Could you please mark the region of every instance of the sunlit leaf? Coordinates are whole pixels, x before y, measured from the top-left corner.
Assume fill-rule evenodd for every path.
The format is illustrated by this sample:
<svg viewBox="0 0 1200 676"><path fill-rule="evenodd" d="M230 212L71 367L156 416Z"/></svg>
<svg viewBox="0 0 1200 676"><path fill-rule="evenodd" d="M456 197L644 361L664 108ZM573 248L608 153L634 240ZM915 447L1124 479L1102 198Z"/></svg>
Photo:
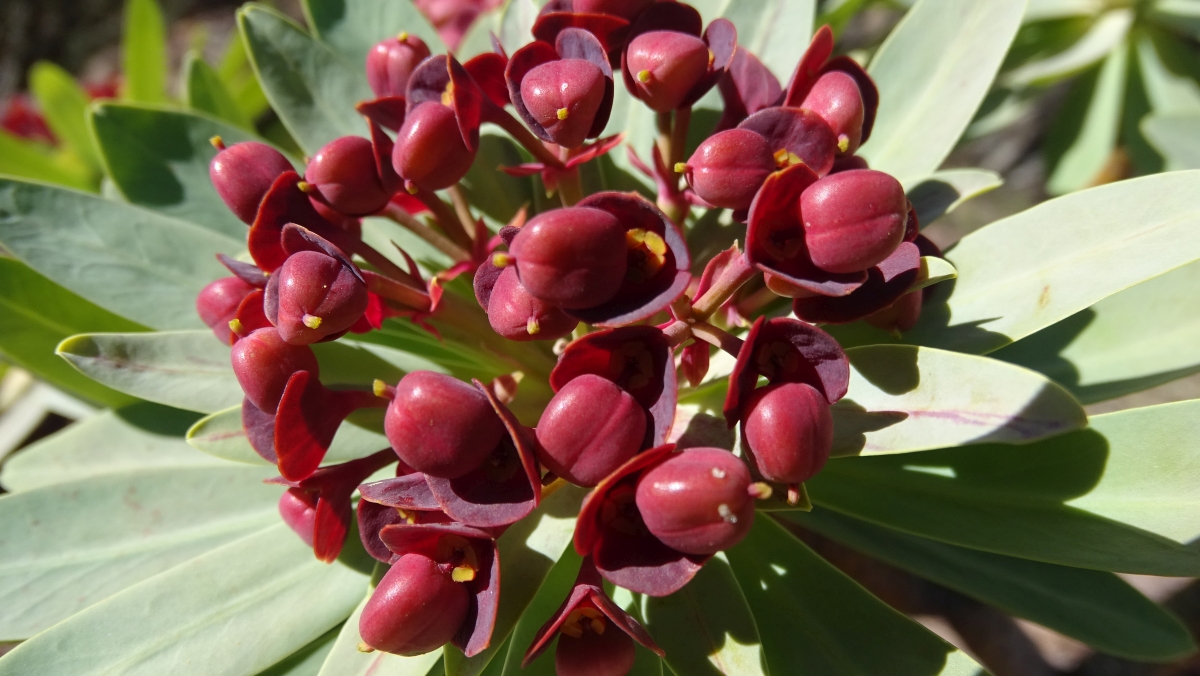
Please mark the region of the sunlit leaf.
<svg viewBox="0 0 1200 676"><path fill-rule="evenodd" d="M89 97L72 75L57 64L46 61L37 62L29 71L29 90L37 100L48 126L57 138L92 170L98 174L101 170L100 160L87 127L87 109Z"/></svg>
<svg viewBox="0 0 1200 676"><path fill-rule="evenodd" d="M1104 170L1116 145L1120 126L1128 63L1128 50L1118 49L1111 52L1102 63L1076 80L1051 129L1044 149L1052 171L1047 183L1047 190L1052 194L1060 195L1093 186Z"/></svg>
<svg viewBox="0 0 1200 676"><path fill-rule="evenodd" d="M218 72L204 60L203 56L197 52L190 52L184 68L186 103L192 109L209 114L217 118L246 129L253 129L252 122L235 100L233 96L227 89Z"/></svg>
<svg viewBox="0 0 1200 676"><path fill-rule="evenodd" d="M308 22L317 36L329 45L350 64L362 71L368 51L375 43L403 32L419 37L436 53L446 50L436 30L410 0L380 2L376 0L304 0L303 5Z"/></svg>
<svg viewBox="0 0 1200 676"><path fill-rule="evenodd" d="M166 100L167 61L166 38L166 23L157 0L126 0L122 38L122 53L123 97L134 101L159 102Z"/></svg>
<svg viewBox="0 0 1200 676"><path fill-rule="evenodd" d="M1007 86L1018 87L1034 84L1043 85L1051 81L1076 74L1104 58L1115 48L1122 44L1134 21L1133 9L1118 8L1101 15L1088 32L1069 48L1044 59L1025 64L1001 77L1000 83Z"/></svg>
<svg viewBox="0 0 1200 676"><path fill-rule="evenodd" d="M806 48L812 32L816 4L815 0L771 0L756 2L747 2L740 0L725 0L719 15L731 21L737 29L738 47L747 49L756 56L784 83L790 78Z"/></svg>

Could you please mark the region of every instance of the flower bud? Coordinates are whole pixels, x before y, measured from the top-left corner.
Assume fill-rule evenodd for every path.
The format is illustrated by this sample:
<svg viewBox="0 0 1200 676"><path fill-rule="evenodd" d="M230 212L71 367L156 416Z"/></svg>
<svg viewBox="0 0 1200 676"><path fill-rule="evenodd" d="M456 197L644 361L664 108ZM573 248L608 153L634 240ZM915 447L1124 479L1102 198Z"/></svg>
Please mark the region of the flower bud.
<svg viewBox="0 0 1200 676"><path fill-rule="evenodd" d="M431 55L430 49L420 38L402 32L398 37L386 39L376 44L368 54L366 61L366 71L368 82L377 97L404 96L411 73L420 62Z"/></svg>
<svg viewBox="0 0 1200 676"><path fill-rule="evenodd" d="M828 123L838 140L838 152L844 155L853 154L859 147L862 135L865 108L858 84L853 77L842 71L830 71L820 76L802 103L800 107L813 111Z"/></svg>
<svg viewBox="0 0 1200 676"><path fill-rule="evenodd" d="M547 469L570 482L582 486L593 486L639 451L644 443L647 424L647 411L629 393L611 381L593 374L584 374L573 379L560 389L544 410L536 430L540 444L539 459Z"/></svg>
<svg viewBox="0 0 1200 676"><path fill-rule="evenodd" d="M348 330L363 314L369 301L366 285L353 269L334 257L315 251L300 251L288 257L277 273L279 281L278 294L278 313L275 324L285 341L298 345L309 344Z"/></svg>
<svg viewBox="0 0 1200 676"><path fill-rule="evenodd" d="M280 515L284 522L309 546L313 546L316 519L317 497L314 493L296 488L290 488L281 495L278 505Z"/></svg>
<svg viewBox="0 0 1200 676"><path fill-rule="evenodd" d="M465 585L454 581L445 566L422 554L410 553L403 556L388 570L363 609L359 622L359 633L365 643L375 649L399 655L420 655L437 649L449 642L459 630L467 616L471 598Z"/></svg>
<svg viewBox="0 0 1200 676"><path fill-rule="evenodd" d="M829 405L825 397L812 386L802 383L781 383L756 390L749 399L742 422L747 444L759 471L766 480L794 485L806 481L822 469L829 457L833 438L833 423Z"/></svg>
<svg viewBox="0 0 1200 676"><path fill-rule="evenodd" d="M385 434L400 459L415 470L436 477L450 479L465 475L480 466L491 454L507 431L485 395L470 385L447 375L426 371L414 371L401 378L385 418Z"/></svg>
<svg viewBox="0 0 1200 676"><path fill-rule="evenodd" d="M632 670L636 657L634 642L630 635L616 626L597 610L590 608L580 608L561 627L555 654L555 676L624 676Z"/></svg>
<svg viewBox="0 0 1200 676"><path fill-rule="evenodd" d="M778 167L772 149L765 138L756 132L744 129L731 129L713 135L701 143L686 165L686 174L689 183L698 196L717 207L739 210L749 208L755 195L766 179Z"/></svg>
<svg viewBox="0 0 1200 676"><path fill-rule="evenodd" d="M394 169L402 178L428 190L441 190L453 185L466 175L476 154L465 146L453 109L434 101L428 101L418 105L409 112L397 136L392 158Z"/></svg>
<svg viewBox="0 0 1200 676"><path fill-rule="evenodd" d="M303 345L293 345L284 341L275 328L262 328L235 342L231 352L233 370L246 397L255 407L266 413L274 414L290 377L298 371L309 371L314 377L319 375L318 363L311 349Z"/></svg>
<svg viewBox="0 0 1200 676"><path fill-rule="evenodd" d="M555 340L569 335L579 322L561 310L534 297L522 286L515 268L503 269L492 288L487 308L489 323L498 334L515 341L543 340Z"/></svg>
<svg viewBox="0 0 1200 676"><path fill-rule="evenodd" d="M688 554L707 555L732 547L743 539L753 525L754 501L749 491L751 477L746 465L729 451L716 448L693 448L668 458L642 475L636 487L636 504L649 531L670 547Z"/></svg>
<svg viewBox="0 0 1200 676"><path fill-rule="evenodd" d="M376 165L374 148L368 139L355 136L347 136L336 139L322 147L312 158L306 170L305 177L324 201L336 211L349 216L363 216L377 212L386 205L392 194L383 184Z"/></svg>
<svg viewBox="0 0 1200 676"><path fill-rule="evenodd" d="M522 100L527 109L555 143L567 148L574 148L583 144L604 99L607 78L598 66L584 59L570 58L544 63L533 68L522 79L520 89Z"/></svg>
<svg viewBox="0 0 1200 676"><path fill-rule="evenodd" d="M682 32L658 30L642 33L633 39L627 48L625 67L632 76L635 90L633 94L655 112L668 112L678 108L690 92L707 74L712 56L707 45L699 38Z"/></svg>
<svg viewBox="0 0 1200 676"><path fill-rule="evenodd" d="M812 261L818 268L833 273L850 273L865 270L885 260L903 242L908 214L908 206L903 187L895 178L883 172L871 170L850 170L825 177L805 189L800 200L805 242Z"/></svg>
<svg viewBox="0 0 1200 676"><path fill-rule="evenodd" d="M211 161L209 169L210 179L221 198L229 208L239 219L248 224L254 222L260 202L273 183L281 174L293 170L291 163L278 151L265 144L257 142L243 142L222 149Z"/></svg>
<svg viewBox="0 0 1200 676"><path fill-rule="evenodd" d="M615 296L624 281L627 265L626 230L611 213L590 207L569 207L543 213L530 220L515 237L510 247L521 283L528 292L540 300L568 310L598 306Z"/></svg>
<svg viewBox="0 0 1200 676"><path fill-rule="evenodd" d="M235 318L240 304L256 288L237 277L227 277L216 280L204 287L198 295L196 301L196 309L201 319L213 332L220 341L227 345L232 342L233 336L228 323Z"/></svg>

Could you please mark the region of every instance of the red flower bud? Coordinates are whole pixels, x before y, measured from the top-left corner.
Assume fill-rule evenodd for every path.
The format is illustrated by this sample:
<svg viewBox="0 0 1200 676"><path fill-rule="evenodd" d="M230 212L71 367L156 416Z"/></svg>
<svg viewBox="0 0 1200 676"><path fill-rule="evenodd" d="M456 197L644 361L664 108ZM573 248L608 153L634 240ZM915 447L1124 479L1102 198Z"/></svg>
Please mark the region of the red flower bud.
<svg viewBox="0 0 1200 676"><path fill-rule="evenodd" d="M861 141L865 108L858 84L849 74L839 71L830 71L819 77L803 101L801 107L815 112L828 123L838 140L838 152L845 155L853 154L858 148Z"/></svg>
<svg viewBox="0 0 1200 676"><path fill-rule="evenodd" d="M228 345L233 342L233 334L228 323L237 316L238 308L248 295L257 289L238 277L226 277L215 281L204 287L198 295L196 301L196 309L201 319L221 342Z"/></svg>
<svg viewBox="0 0 1200 676"><path fill-rule="evenodd" d="M313 546L318 497L315 493L298 488L290 488L281 495L278 505L280 515L284 522L309 546Z"/></svg>
<svg viewBox="0 0 1200 676"><path fill-rule="evenodd" d="M808 384L792 382L766 386L754 392L747 403L743 419L743 428L749 451L760 473L768 480L794 485L806 481L822 469L829 457L833 439L833 423L829 405L824 395Z"/></svg>
<svg viewBox="0 0 1200 676"><path fill-rule="evenodd" d="M399 655L420 655L439 648L453 639L466 619L471 602L471 595L464 584L453 580L450 565L437 563L433 559L418 553L410 553L401 557L384 576L365 606L359 621L359 632L364 642L375 649Z"/></svg>
<svg viewBox="0 0 1200 676"><path fill-rule="evenodd" d="M210 178L216 190L224 202L239 219L248 224L254 223L260 202L277 178L282 174L293 170L291 163L278 151L265 144L257 142L242 142L223 149L211 160L209 171Z"/></svg>
<svg viewBox="0 0 1200 676"><path fill-rule="evenodd" d="M288 257L276 274L278 281L278 305L276 317L270 317L286 342L300 345L313 343L347 330L363 315L368 303L368 293L362 277L341 260L317 251L300 251Z"/></svg>
<svg viewBox="0 0 1200 676"><path fill-rule="evenodd" d="M385 433L390 443L404 463L418 471L438 478L453 479L467 474L479 466L488 458L507 431L486 396L474 387L450 376L427 371L414 371L402 378L396 388L395 396L388 408L385 420Z"/></svg>
<svg viewBox="0 0 1200 676"><path fill-rule="evenodd" d="M582 309L600 305L615 296L624 281L627 265L626 230L616 217L603 210L586 207L571 207L545 212L530 220L515 237L510 247L522 285L535 297L565 309Z"/></svg>
<svg viewBox="0 0 1200 676"><path fill-rule="evenodd" d="M560 389L545 409L535 431L541 446L538 456L544 466L555 474L579 486L593 486L642 449L646 436L647 410L629 393L608 379L592 374L584 374L573 379Z"/></svg>
<svg viewBox="0 0 1200 676"><path fill-rule="evenodd" d="M248 400L261 411L273 414L276 410L290 376L299 371L308 371L314 376L319 375L319 367L316 358L311 349L303 345L293 345L285 342L275 328L264 328L256 331L234 343L231 356L234 372Z"/></svg>
<svg viewBox="0 0 1200 676"><path fill-rule="evenodd" d="M800 202L805 234L804 239L812 262L821 269L833 273L850 273L865 270L888 258L904 240L908 215L908 206L903 187L896 179L885 173L872 170L851 170L829 176L818 181L803 191Z"/></svg>
<svg viewBox="0 0 1200 676"><path fill-rule="evenodd" d="M753 524L754 500L749 491L752 476L743 462L727 450L716 448L691 448L668 458L642 475L636 487L636 503L648 530L668 546L688 554L707 555L732 547L743 539Z"/></svg>
<svg viewBox="0 0 1200 676"><path fill-rule="evenodd" d="M554 340L569 335L579 322L561 310L534 297L521 284L515 268L502 269L490 292L487 308L489 323L498 334L515 341L544 340Z"/></svg>
<svg viewBox="0 0 1200 676"><path fill-rule="evenodd" d="M369 140L355 136L347 136L336 139L322 147L312 158L306 170L305 177L324 201L336 211L349 216L363 216L377 212L386 205L392 193L383 183L376 165L374 148Z"/></svg>
<svg viewBox="0 0 1200 676"><path fill-rule="evenodd" d="M420 38L402 32L398 37L386 39L376 44L369 53L366 60L366 72L369 84L377 97L396 96L404 96L411 73L420 62L431 55L430 49Z"/></svg>
<svg viewBox="0 0 1200 676"><path fill-rule="evenodd" d="M716 206L735 210L748 209L756 193L766 179L777 167L773 150L762 135L746 129L730 129L711 136L701 143L687 163L686 174L689 183L698 196Z"/></svg>
<svg viewBox="0 0 1200 676"><path fill-rule="evenodd" d="M397 136L392 158L394 168L400 177L428 190L440 190L452 186L465 176L476 154L465 145L454 111L449 107L433 101L426 101L410 110Z"/></svg>
<svg viewBox="0 0 1200 676"><path fill-rule="evenodd" d="M643 33L634 38L627 47L625 67L632 76L634 87L633 94L656 112L669 112L679 107L691 91L708 74L711 56L708 46L698 37L680 32L665 30L657 30Z"/></svg>
<svg viewBox="0 0 1200 676"><path fill-rule="evenodd" d="M580 146L589 135L595 118L605 97L607 77L594 63L583 59L569 58L544 63L535 67L526 74L520 83L520 94L525 107L555 143L571 149Z"/></svg>

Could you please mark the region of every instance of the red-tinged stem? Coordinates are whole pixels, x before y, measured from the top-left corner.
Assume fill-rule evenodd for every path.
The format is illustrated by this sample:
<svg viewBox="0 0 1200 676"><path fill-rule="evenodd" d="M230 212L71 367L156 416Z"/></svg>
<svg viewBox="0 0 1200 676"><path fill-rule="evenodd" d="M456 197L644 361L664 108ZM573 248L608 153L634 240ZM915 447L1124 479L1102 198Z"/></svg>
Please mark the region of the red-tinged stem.
<svg viewBox="0 0 1200 676"><path fill-rule="evenodd" d="M668 340L669 344L672 348L676 347L687 341L688 339L693 337L690 324L684 320L677 320L662 331Z"/></svg>
<svg viewBox="0 0 1200 676"><path fill-rule="evenodd" d="M431 306L431 300L424 288L416 288L380 275L367 274L366 277L368 290L384 298L395 301L420 312L428 311Z"/></svg>
<svg viewBox="0 0 1200 676"><path fill-rule="evenodd" d="M692 314L698 320L705 320L713 314L745 284L756 276L758 272L747 260L744 253L739 256L726 267L708 290L695 301L692 306Z"/></svg>
<svg viewBox="0 0 1200 676"><path fill-rule="evenodd" d="M465 262L471 259L470 253L439 232L428 226L396 204L390 203L381 214L404 227L435 248L448 256L456 262Z"/></svg>
<svg viewBox="0 0 1200 676"><path fill-rule="evenodd" d="M487 121L494 123L509 133L511 137L519 143L539 161L549 167L561 170L565 167L560 160L535 136L522 124L507 111L499 110L496 114L489 116Z"/></svg>
<svg viewBox="0 0 1200 676"><path fill-rule="evenodd" d="M475 219L471 212L469 203L465 194L457 183L446 190L450 196L456 213L461 224L465 226L475 223ZM473 232L473 227L467 234L472 236Z"/></svg>
<svg viewBox="0 0 1200 676"><path fill-rule="evenodd" d="M421 188L413 195L420 201L428 207L443 230L457 245L467 250L471 249L473 241L455 212L432 191Z"/></svg>
<svg viewBox="0 0 1200 676"><path fill-rule="evenodd" d="M744 297L737 304L737 311L743 317L751 317L772 303L780 299L780 296L774 293L770 288L763 286L763 287Z"/></svg>
<svg viewBox="0 0 1200 676"><path fill-rule="evenodd" d="M717 327L702 321L698 321L690 326L692 335L696 338L719 348L737 358L743 344L742 340Z"/></svg>
<svg viewBox="0 0 1200 676"><path fill-rule="evenodd" d="M583 191L578 167L574 167L559 174L556 178L559 195L564 207L571 207L578 203L583 197ZM570 150L566 148L561 148L561 156L564 164L569 157Z"/></svg>
<svg viewBox="0 0 1200 676"><path fill-rule="evenodd" d="M656 113L656 126L658 134L656 141L660 154L665 163L671 155L672 121L672 113L668 112L663 113Z"/></svg>
<svg viewBox="0 0 1200 676"><path fill-rule="evenodd" d="M382 254L361 240L333 226L319 228L317 233L348 254L356 254L376 268L383 274L396 279L417 283L410 275Z"/></svg>

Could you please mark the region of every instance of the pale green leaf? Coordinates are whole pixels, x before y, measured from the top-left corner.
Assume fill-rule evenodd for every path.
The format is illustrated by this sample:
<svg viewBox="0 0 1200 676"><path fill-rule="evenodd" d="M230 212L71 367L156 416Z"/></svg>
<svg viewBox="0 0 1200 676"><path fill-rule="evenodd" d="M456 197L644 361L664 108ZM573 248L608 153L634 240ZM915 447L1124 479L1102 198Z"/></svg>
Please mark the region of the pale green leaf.
<svg viewBox="0 0 1200 676"><path fill-rule="evenodd" d="M7 610L0 619L0 639L25 639L121 590L276 521L279 488L261 484L270 472L240 467L206 468L152 469L93 477L0 497L0 601ZM84 673L80 671L51 671L47 662L41 668L15 669L6 661L0 661L0 673ZM131 621L162 623L170 617L153 613L154 617L121 617L121 625ZM81 644L73 644L70 659L89 659ZM169 634L147 630L148 639L169 640Z"/></svg>
<svg viewBox="0 0 1200 676"><path fill-rule="evenodd" d="M184 70L186 103L192 109L208 114L242 128L253 130L252 120L248 117L227 89L218 72L204 60L203 56L197 52L191 52L187 55Z"/></svg>
<svg viewBox="0 0 1200 676"><path fill-rule="evenodd" d="M31 68L29 75L29 90L37 100L47 124L57 138L94 172L99 173L102 169L98 155L87 127L87 109L89 97L71 74L61 67L48 61L40 61Z"/></svg>
<svg viewBox="0 0 1200 676"><path fill-rule="evenodd" d="M1122 45L1134 21L1134 10L1126 8L1117 8L1109 11L1100 16L1086 34L1067 49L1044 59L1026 63L1000 78L1000 84L1011 87L1022 87L1032 85L1042 85L1077 73L1105 58L1111 51Z"/></svg>
<svg viewBox="0 0 1200 676"><path fill-rule="evenodd" d="M269 104L253 70L244 41L239 36L231 40L217 67L217 71L226 90L236 103L243 116L251 120L256 120L269 110Z"/></svg>
<svg viewBox="0 0 1200 676"><path fill-rule="evenodd" d="M760 513L752 530L743 542L725 553L757 622L768 664L773 674L887 674L891 676L931 676L955 674L975 674L979 667L942 640L888 606L847 577L766 516Z"/></svg>
<svg viewBox="0 0 1200 676"><path fill-rule="evenodd" d="M872 137L860 152L873 168L885 171L904 181L928 175L938 168L965 130L987 92L1021 23L1025 0L920 0L902 19L873 57L869 70L879 88L881 102Z"/></svg>
<svg viewBox="0 0 1200 676"><path fill-rule="evenodd" d="M660 598L644 597L643 610L647 629L666 654L665 663L674 673L701 676L767 676L770 657L764 654L764 644L750 606L724 556L718 556L710 560L683 589L669 596ZM762 616L764 622L784 615Z"/></svg>
<svg viewBox="0 0 1200 676"><path fill-rule="evenodd" d="M64 340L58 347L57 353L86 375L114 389L142 399L186 410L208 413L225 409L240 403L244 396L230 364L230 348L220 343L208 330L123 334L119 333L81 334Z"/></svg>
<svg viewBox="0 0 1200 676"><path fill-rule="evenodd" d="M299 26L274 10L255 4L248 4L238 11L238 24L260 83L271 105L296 141L306 153L313 154L328 142L345 135L366 135L368 126L353 108L358 102L374 98L366 80L363 59L351 62L308 34ZM409 3L397 2L385 6L401 6Z"/></svg>
<svg viewBox="0 0 1200 676"><path fill-rule="evenodd" d="M817 3L813 0L768 0L761 2L747 2L743 0L725 0L724 7L718 15L731 21L737 29L738 47L747 49L756 56L784 83L790 78L806 48L813 29L813 21Z"/></svg>
<svg viewBox="0 0 1200 676"><path fill-rule="evenodd" d="M951 212L966 201L997 188L1003 184L1003 179L995 172L979 169L951 169L937 172L923 178L912 181L906 188L907 195L917 213L919 225L924 228L941 216Z"/></svg>
<svg viewBox="0 0 1200 676"><path fill-rule="evenodd" d="M238 240L246 239L247 226L235 216L220 198L209 177L209 164L218 151L209 140L219 137L229 145L258 138L238 127L204 116L178 110L116 103L101 103L94 106L91 122L107 168L107 174L127 201L210 229Z"/></svg>
<svg viewBox="0 0 1200 676"><path fill-rule="evenodd" d="M1183 113L1200 114L1200 63L1196 63L1195 48L1168 31L1154 30L1145 32L1137 41L1137 59L1144 88L1154 113L1170 115Z"/></svg>
<svg viewBox="0 0 1200 676"><path fill-rule="evenodd" d="M445 52L445 47L436 30L410 0L304 0L303 5L308 22L316 36L328 44L349 64L363 71L367 54L376 43L386 38L394 37L401 32L407 32L423 40L434 53Z"/></svg>
<svg viewBox="0 0 1200 676"><path fill-rule="evenodd" d="M217 253L237 253L245 244L207 229L132 206L50 186L0 179L0 243L39 273L101 307L143 325L160 329L179 329L203 327L194 307L195 297L206 284L228 273L215 257Z"/></svg>
<svg viewBox="0 0 1200 676"><path fill-rule="evenodd" d="M1105 5L1104 0L1030 0L1025 15L1026 22L1077 16L1088 16L1096 14L1103 10Z"/></svg>
<svg viewBox="0 0 1200 676"><path fill-rule="evenodd" d="M469 27L455 51L455 56L461 63L477 55L493 51L491 36L498 33L503 7L496 7L480 13Z"/></svg>
<svg viewBox="0 0 1200 676"><path fill-rule="evenodd" d="M525 652L532 644L539 630L556 612L571 592L583 559L572 546L568 546L551 569L531 602L514 629L510 644L517 647L508 651L506 659L502 660L504 664L503 676L555 676L555 646L551 645L526 668L521 667Z"/></svg>
<svg viewBox="0 0 1200 676"><path fill-rule="evenodd" d="M133 586L25 642L0 659L0 675L77 676L81 674L143 676L194 672L200 664L206 674L252 674L276 664L343 621L361 598L368 578L340 564L322 564L287 526L279 522Z"/></svg>
<svg viewBox="0 0 1200 676"><path fill-rule="evenodd" d="M1169 161L1172 169L1200 169L1200 112L1191 114L1150 115L1142 120L1141 129L1150 143Z"/></svg>
<svg viewBox="0 0 1200 676"><path fill-rule="evenodd" d="M21 492L56 484L146 469L230 467L227 463L197 452L185 442L183 435L196 418L195 414L144 402L113 410L101 411L31 445L6 460L0 473L0 482L8 491Z"/></svg>
<svg viewBox="0 0 1200 676"><path fill-rule="evenodd" d="M1200 263L1192 263L1104 299L1092 306L994 353L989 356L1037 370L1066 387L1083 403L1093 403L1148 388L1200 371Z"/></svg>
<svg viewBox="0 0 1200 676"><path fill-rule="evenodd" d="M920 265L916 279L910 288L910 292L922 289L943 282L952 280L957 278L957 270L946 259L935 256L923 256L920 260Z"/></svg>
<svg viewBox="0 0 1200 676"><path fill-rule="evenodd" d="M1114 574L1035 562L957 547L879 527L825 509L806 514L790 512L781 516L839 541L867 555L1064 634L1104 652L1134 659L1162 661L1188 655L1196 649L1185 626Z"/></svg>
<svg viewBox="0 0 1200 676"><path fill-rule="evenodd" d="M302 648L281 662L264 671L260 672L257 676L318 676L322 665L329 654L339 633L341 627L336 627Z"/></svg>
<svg viewBox="0 0 1200 676"><path fill-rule="evenodd" d="M197 421L187 432L186 443L209 456L235 462L258 465L270 464L256 453L246 437L242 426L241 409L239 405L211 414ZM389 446L386 437L380 433L347 423L340 426L324 459L324 464L333 464L367 456Z"/></svg>
<svg viewBox="0 0 1200 676"><path fill-rule="evenodd" d="M358 605L342 627L330 651L320 669L319 676L424 676L443 658L441 649L415 657L404 657L381 652L364 653L357 649L361 641L359 630L359 619L369 595Z"/></svg>
<svg viewBox="0 0 1200 676"><path fill-rule="evenodd" d="M833 455L882 455L989 442L1024 443L1083 427L1088 423L1084 411L1065 389L1038 373L989 358L919 347L878 345L847 349L851 369L849 393L834 406L835 436Z"/></svg>
<svg viewBox="0 0 1200 676"><path fill-rule="evenodd" d="M17 137L4 130L0 130L0 174L31 180L57 184L80 190L97 191L96 178L84 165L71 161L44 144Z"/></svg>
<svg viewBox="0 0 1200 676"><path fill-rule="evenodd" d="M506 52L511 55L518 49L532 40L532 28L539 11L539 6L532 0L508 0L504 3L499 19L497 36Z"/></svg>
<svg viewBox="0 0 1200 676"><path fill-rule="evenodd" d="M123 98L146 102L161 102L166 100L167 59L166 38L166 23L157 0L126 0L122 40L122 71L123 79L122 90Z"/></svg>
<svg viewBox="0 0 1200 676"><path fill-rule="evenodd" d="M1111 52L1100 66L1076 80L1059 113L1059 118L1051 128L1045 149L1052 172L1047 182L1047 189L1051 194L1060 195L1092 186L1104 169L1116 145L1120 127L1128 64L1128 50L1118 49Z"/></svg>

